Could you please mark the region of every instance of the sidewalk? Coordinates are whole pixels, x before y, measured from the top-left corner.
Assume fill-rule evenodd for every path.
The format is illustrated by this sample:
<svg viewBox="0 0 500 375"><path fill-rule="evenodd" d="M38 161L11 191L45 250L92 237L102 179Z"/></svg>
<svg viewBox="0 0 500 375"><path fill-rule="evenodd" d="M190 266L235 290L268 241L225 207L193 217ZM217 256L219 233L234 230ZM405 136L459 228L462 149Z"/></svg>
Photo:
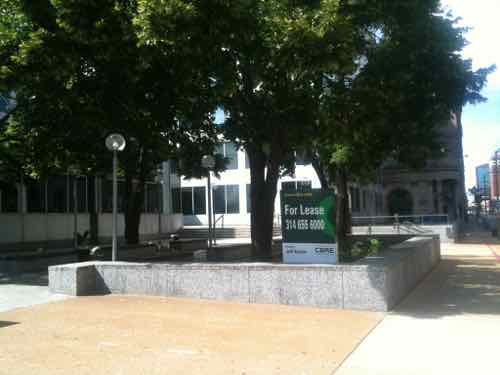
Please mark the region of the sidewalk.
<svg viewBox="0 0 500 375"><path fill-rule="evenodd" d="M472 244L442 244L443 261L438 267L399 307L382 321L334 374L339 375L351 375L368 374L372 375L455 374L476 374L487 375L500 373L498 364L500 329L500 262L495 255L500 256L500 245ZM489 242L487 236L481 239Z"/></svg>
<svg viewBox="0 0 500 375"><path fill-rule="evenodd" d="M0 273L0 312L7 311L23 307L27 307L40 304L44 304L50 302L58 301L70 298L69 296L49 293L48 284L48 276L45 271L40 273L32 273L14 276Z"/></svg>

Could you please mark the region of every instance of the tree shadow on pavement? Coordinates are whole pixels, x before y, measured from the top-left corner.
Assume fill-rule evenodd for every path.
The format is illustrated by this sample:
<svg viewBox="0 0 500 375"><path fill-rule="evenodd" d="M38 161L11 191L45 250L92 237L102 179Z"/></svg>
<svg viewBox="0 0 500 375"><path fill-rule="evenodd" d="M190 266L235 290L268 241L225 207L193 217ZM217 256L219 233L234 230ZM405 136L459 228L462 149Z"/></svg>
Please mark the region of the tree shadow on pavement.
<svg viewBox="0 0 500 375"><path fill-rule="evenodd" d="M19 322L5 321L1 321L0 319L0 329L6 327L19 324Z"/></svg>
<svg viewBox="0 0 500 375"><path fill-rule="evenodd" d="M474 229L467 230L460 236L459 243L464 244L500 244L500 238L497 236L493 236L492 230L488 229L476 229L472 228Z"/></svg>
<svg viewBox="0 0 500 375"><path fill-rule="evenodd" d="M438 266L403 302L394 309L393 314L432 319L467 314L494 315L500 317L500 262L490 258L458 257L445 257Z"/></svg>
<svg viewBox="0 0 500 375"><path fill-rule="evenodd" d="M0 285L16 285L39 286L48 286L48 272L47 271L43 272L35 273L17 274L15 275L9 274L4 274L0 273Z"/></svg>

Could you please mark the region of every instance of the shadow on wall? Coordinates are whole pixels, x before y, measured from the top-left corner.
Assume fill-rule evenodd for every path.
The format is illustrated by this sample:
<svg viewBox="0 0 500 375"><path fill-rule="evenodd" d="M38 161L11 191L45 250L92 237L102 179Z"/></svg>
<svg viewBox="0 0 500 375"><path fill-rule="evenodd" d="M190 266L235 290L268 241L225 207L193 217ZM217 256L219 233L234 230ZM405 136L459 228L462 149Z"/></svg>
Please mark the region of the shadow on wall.
<svg viewBox="0 0 500 375"><path fill-rule="evenodd" d="M458 259L449 258L442 260L436 271L426 278L422 284L399 305L393 311L398 314L421 318L436 319L454 315L469 314L500 315L500 264L493 259L478 258Z"/></svg>
<svg viewBox="0 0 500 375"><path fill-rule="evenodd" d="M193 215L188 216L184 215L183 218L183 224L189 226L193 225L195 226L199 226L204 225L200 219L197 216Z"/></svg>

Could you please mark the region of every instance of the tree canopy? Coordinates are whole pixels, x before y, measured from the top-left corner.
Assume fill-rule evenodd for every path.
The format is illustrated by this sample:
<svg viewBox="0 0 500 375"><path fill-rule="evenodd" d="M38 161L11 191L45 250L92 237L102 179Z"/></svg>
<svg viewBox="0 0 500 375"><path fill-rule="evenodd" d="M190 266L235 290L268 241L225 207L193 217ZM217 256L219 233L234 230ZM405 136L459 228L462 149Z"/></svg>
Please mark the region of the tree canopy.
<svg viewBox="0 0 500 375"><path fill-rule="evenodd" d="M141 38L140 6L136 1L110 0L81 1L67 0L33 2L12 0L19 13L13 14L12 19L24 18L30 26L28 33L16 34L11 22L3 25L11 41L0 52L0 87L16 92L17 106L22 109L16 118L28 152L23 164L39 175L62 171L75 164L84 172L94 174L109 170L110 156L104 146L104 139L110 132L121 132L127 137L127 147L120 156L126 181L126 235L131 242L137 241L138 222L142 204L144 182L156 168L156 164L182 152L190 156L203 154L214 147L213 111L215 107L209 91L211 83L199 50L184 48L182 36L172 42L170 50L161 50ZM169 18L175 21L175 13Z"/></svg>
<svg viewBox="0 0 500 375"><path fill-rule="evenodd" d="M271 248L274 205L279 175L293 173L295 154L304 151L315 157L317 169L325 185L337 187L341 214L346 212L346 180L368 176L388 157L417 167L438 149L437 129L466 103L482 101L480 91L491 68L474 71L460 53L465 45L464 29L457 27L454 19L442 13L437 0L386 1L370 0L317 0L313 1L279 0L47 0L40 1L10 0L0 11L5 16L0 28L4 41L0 46L0 90L16 92L19 111L10 129L28 145L22 164L39 173L65 168L77 161L81 168L93 173L107 169L110 155L104 149L103 139L109 132L118 131L127 135L128 147L121 157L127 185L127 222L132 223L128 238L137 240L138 217L142 203L142 186L155 164L174 155L182 159L186 172L196 175L202 174L199 164L201 155L213 152L215 144L222 138L245 148L250 161L252 242L255 255L269 255ZM224 124L215 125L213 115L216 107L222 107L227 115Z"/></svg>
<svg viewBox="0 0 500 375"><path fill-rule="evenodd" d="M477 103L485 99L479 94L494 66L473 71L469 60L464 60L460 54L466 43L464 37L465 29L456 26L456 19L441 12L438 1L409 1L405 2L363 2L349 5L345 10L352 16L357 34L357 69L355 74L327 76L319 112L320 131L313 137L307 149L324 187L335 186L338 193L338 235L340 243L344 243L345 235L349 229L347 191L347 181L358 180L362 182L370 181L385 160L391 159L413 168L423 167L428 160L442 156L440 129L450 123L453 116L459 116L464 103Z"/></svg>

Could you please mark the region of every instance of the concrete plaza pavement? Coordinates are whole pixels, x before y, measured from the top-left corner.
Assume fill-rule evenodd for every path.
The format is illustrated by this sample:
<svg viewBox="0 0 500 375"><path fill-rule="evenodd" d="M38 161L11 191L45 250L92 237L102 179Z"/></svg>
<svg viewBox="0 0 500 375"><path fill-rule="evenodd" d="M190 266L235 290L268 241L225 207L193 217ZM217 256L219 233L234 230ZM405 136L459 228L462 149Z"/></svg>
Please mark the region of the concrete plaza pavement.
<svg viewBox="0 0 500 375"><path fill-rule="evenodd" d="M159 374L222 374L254 375L266 374L329 375L379 322L385 316L380 313L270 305L257 305L210 301L153 297L125 296L106 296L82 297L0 313L0 375L111 374L115 375L138 374L152 375Z"/></svg>
<svg viewBox="0 0 500 375"><path fill-rule="evenodd" d="M385 316L379 313L269 305L250 305L223 302L151 297L122 296L83 297L29 307L17 308L65 298L48 294L44 275L28 275L18 280L0 279L0 375L61 374L204 374L334 374L338 375L493 374L498 374L498 341L500 337L500 244L475 243L472 238L469 244L442 244L443 262L393 312ZM493 242L485 235L479 242Z"/></svg>
<svg viewBox="0 0 500 375"><path fill-rule="evenodd" d="M357 375L361 374L380 375L402 374L406 375L427 374L476 374L487 375L500 373L498 361L500 336L500 245L472 244L442 244L443 260L433 273L399 306L383 320L348 358L334 374L339 375Z"/></svg>
<svg viewBox="0 0 500 375"><path fill-rule="evenodd" d="M39 304L50 302L63 300L71 297L63 295L50 293L48 286L48 272L42 272L40 273L32 273L14 276L4 274L0 274L0 312L8 311L16 308L27 307Z"/></svg>

